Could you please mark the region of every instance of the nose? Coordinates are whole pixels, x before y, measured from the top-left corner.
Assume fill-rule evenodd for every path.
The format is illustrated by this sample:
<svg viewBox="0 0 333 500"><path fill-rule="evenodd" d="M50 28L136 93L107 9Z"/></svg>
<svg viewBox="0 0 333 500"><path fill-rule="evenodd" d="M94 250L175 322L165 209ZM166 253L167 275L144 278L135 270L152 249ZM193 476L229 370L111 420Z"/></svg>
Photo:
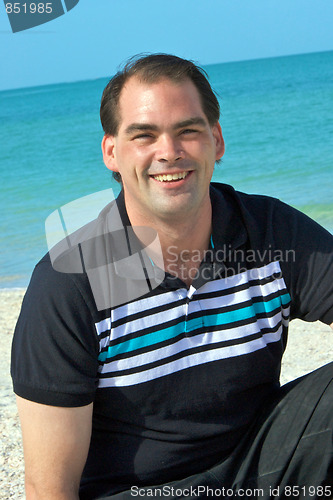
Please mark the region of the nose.
<svg viewBox="0 0 333 500"><path fill-rule="evenodd" d="M179 160L184 158L184 152L181 148L179 141L175 138L169 135L165 134L159 138L158 144L158 148L156 154L157 160L161 162L165 162L172 163Z"/></svg>

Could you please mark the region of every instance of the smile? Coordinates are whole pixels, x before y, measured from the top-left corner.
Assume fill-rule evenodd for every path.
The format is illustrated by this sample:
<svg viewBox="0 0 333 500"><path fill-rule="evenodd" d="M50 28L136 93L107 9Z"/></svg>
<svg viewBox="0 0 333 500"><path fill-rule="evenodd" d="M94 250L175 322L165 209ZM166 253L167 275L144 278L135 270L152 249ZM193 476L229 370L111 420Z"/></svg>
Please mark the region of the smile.
<svg viewBox="0 0 333 500"><path fill-rule="evenodd" d="M183 179L191 172L185 171L187 172L183 172L171 174L161 174L154 176L152 176L154 179L160 182L165 182L176 181L182 179Z"/></svg>

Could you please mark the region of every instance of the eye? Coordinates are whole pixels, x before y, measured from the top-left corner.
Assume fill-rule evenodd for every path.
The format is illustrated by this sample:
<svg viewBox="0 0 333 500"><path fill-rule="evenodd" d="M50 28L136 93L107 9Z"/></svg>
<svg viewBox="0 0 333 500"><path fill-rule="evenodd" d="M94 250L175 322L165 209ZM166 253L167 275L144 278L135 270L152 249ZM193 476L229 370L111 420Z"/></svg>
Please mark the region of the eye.
<svg viewBox="0 0 333 500"><path fill-rule="evenodd" d="M153 138L153 136L151 134L147 133L141 133L143 134L139 134L133 137L133 140L148 140Z"/></svg>
<svg viewBox="0 0 333 500"><path fill-rule="evenodd" d="M194 129L184 129L181 133L182 135L186 135L193 134L198 132L198 130Z"/></svg>

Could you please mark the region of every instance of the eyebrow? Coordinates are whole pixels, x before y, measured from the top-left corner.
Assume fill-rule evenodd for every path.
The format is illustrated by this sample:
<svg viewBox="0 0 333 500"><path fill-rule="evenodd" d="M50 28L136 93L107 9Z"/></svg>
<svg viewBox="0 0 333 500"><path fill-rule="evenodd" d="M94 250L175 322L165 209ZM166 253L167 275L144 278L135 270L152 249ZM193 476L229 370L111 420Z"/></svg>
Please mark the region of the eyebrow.
<svg viewBox="0 0 333 500"><path fill-rule="evenodd" d="M125 132L128 136L136 132L145 131L158 131L158 127L156 125L147 123L134 123L125 128ZM201 117L193 117L177 123L172 127L175 130L186 127L195 125L206 126L206 121Z"/></svg>
<svg viewBox="0 0 333 500"><path fill-rule="evenodd" d="M190 126L198 125L202 126L206 126L207 124L205 120L201 117L193 117L178 123L172 128L176 129L183 128Z"/></svg>
<svg viewBox="0 0 333 500"><path fill-rule="evenodd" d="M126 128L125 132L127 135L131 135L133 133L141 131L146 131L148 130L153 131L157 131L158 129L159 128L155 125L146 123L133 123Z"/></svg>

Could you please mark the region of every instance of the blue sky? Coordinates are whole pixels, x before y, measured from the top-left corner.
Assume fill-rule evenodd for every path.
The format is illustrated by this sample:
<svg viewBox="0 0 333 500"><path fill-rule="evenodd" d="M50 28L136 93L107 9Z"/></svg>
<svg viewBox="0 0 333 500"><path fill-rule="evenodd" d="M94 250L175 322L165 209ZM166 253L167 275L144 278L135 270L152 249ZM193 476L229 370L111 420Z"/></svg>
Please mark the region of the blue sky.
<svg viewBox="0 0 333 500"><path fill-rule="evenodd" d="M67 82L111 76L122 61L134 54L144 52L168 52L192 59L203 65L215 63L321 51L333 50L332 22L333 18L333 0L105 0L80 0L77 6L63 16L39 27L13 34L5 11L4 3L0 2L0 59L1 65L0 90L62 82Z"/></svg>

